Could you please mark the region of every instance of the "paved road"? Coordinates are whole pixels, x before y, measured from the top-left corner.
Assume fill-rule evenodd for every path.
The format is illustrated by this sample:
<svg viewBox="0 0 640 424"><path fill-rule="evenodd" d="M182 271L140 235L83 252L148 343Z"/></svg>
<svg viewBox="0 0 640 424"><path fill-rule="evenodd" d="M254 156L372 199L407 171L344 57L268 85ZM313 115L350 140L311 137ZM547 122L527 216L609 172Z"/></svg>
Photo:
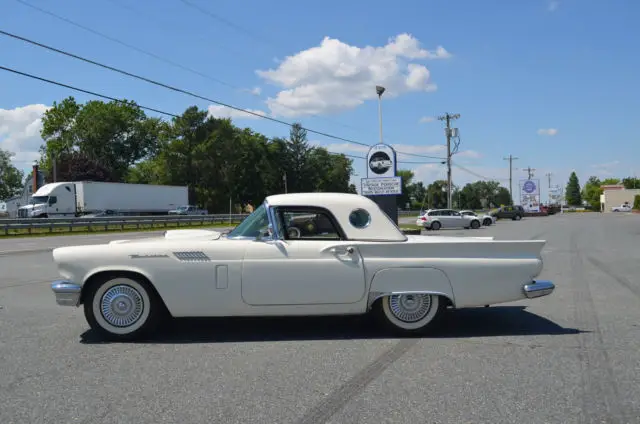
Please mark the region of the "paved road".
<svg viewBox="0 0 640 424"><path fill-rule="evenodd" d="M638 423L640 406L640 216L622 215L577 214L502 222L488 229L446 232L455 235L492 235L498 238L541 238L549 241L544 251L545 269L541 278L553 279L559 287L552 297L492 307L457 311L449 315L447 325L431 338L383 339L361 319L206 320L175 321L166 332L148 343L102 344L88 332L81 310L56 306L46 281L56 276L49 253L32 253L0 257L0 375L0 423L309 423L617 423Z"/></svg>

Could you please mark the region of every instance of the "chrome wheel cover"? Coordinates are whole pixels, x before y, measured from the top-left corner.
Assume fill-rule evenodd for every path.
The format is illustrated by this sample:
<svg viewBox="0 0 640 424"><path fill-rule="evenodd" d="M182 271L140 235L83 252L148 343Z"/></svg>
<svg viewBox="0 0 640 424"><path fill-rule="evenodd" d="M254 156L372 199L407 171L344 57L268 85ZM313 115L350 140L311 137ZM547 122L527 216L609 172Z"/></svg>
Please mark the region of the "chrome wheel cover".
<svg viewBox="0 0 640 424"><path fill-rule="evenodd" d="M432 296L429 294L400 294L398 295L391 295L389 298L389 308L392 314L399 320L408 323L415 323L425 318L429 313L432 307Z"/></svg>
<svg viewBox="0 0 640 424"><path fill-rule="evenodd" d="M132 287L127 285L116 285L108 289L101 298L100 309L102 316L107 323L116 327L127 327L136 323L140 318L144 311L144 302L140 293Z"/></svg>

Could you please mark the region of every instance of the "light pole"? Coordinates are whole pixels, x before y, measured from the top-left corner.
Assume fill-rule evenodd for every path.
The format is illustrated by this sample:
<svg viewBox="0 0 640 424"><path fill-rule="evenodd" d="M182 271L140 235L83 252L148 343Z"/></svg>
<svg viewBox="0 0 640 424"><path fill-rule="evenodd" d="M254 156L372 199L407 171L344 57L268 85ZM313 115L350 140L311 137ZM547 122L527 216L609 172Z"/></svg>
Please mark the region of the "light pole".
<svg viewBox="0 0 640 424"><path fill-rule="evenodd" d="M383 139L382 118L382 113L381 98L386 89L384 87L380 86L376 86L376 92L378 96L379 101L378 102L379 127L379 135L380 139L378 143L383 144Z"/></svg>

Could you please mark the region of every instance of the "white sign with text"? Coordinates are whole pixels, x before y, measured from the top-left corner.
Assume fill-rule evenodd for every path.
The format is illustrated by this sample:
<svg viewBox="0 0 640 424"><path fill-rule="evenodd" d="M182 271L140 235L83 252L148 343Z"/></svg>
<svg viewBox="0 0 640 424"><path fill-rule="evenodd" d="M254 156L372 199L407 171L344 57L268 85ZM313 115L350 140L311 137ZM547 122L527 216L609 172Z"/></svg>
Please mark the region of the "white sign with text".
<svg viewBox="0 0 640 424"><path fill-rule="evenodd" d="M398 195L402 194L402 177L390 177L386 178L361 178L361 195L368 196L391 195Z"/></svg>

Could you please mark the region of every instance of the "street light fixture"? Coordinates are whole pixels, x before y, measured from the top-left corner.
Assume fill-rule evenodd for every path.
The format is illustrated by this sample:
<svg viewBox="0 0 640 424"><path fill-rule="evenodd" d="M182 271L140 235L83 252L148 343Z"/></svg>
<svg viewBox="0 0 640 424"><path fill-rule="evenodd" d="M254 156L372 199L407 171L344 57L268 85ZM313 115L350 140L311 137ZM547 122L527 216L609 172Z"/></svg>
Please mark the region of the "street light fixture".
<svg viewBox="0 0 640 424"><path fill-rule="evenodd" d="M386 90L384 87L376 85L376 92L378 96L378 104L379 126L379 135L380 139L378 143L383 144L383 140L382 119L382 112L381 99L382 95Z"/></svg>

